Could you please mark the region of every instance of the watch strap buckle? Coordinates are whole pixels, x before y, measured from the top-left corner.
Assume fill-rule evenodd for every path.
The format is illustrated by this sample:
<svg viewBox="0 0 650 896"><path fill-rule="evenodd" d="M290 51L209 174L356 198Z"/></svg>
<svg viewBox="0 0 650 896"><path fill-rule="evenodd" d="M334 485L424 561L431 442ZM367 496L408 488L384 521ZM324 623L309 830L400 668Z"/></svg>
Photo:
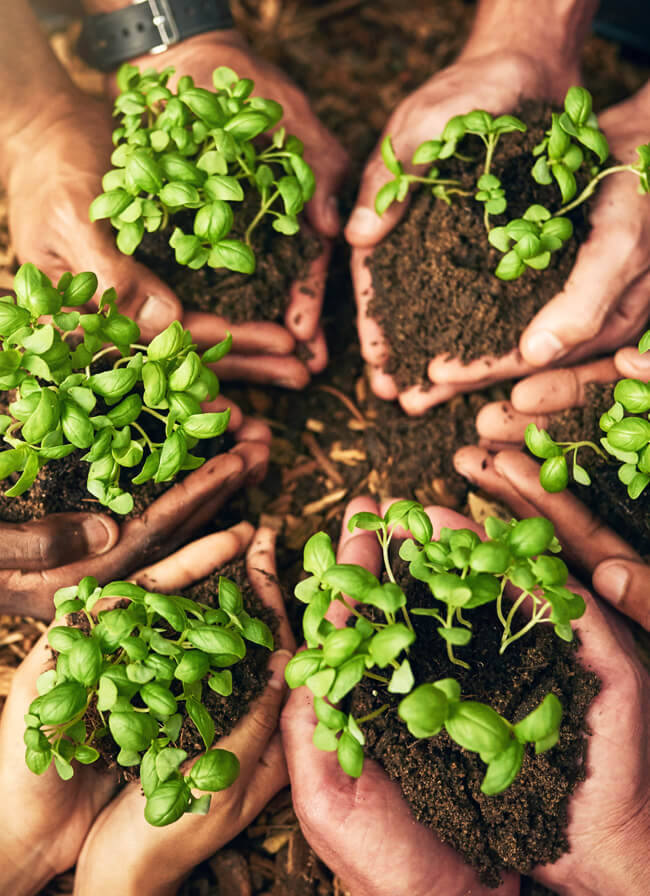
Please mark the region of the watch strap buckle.
<svg viewBox="0 0 650 896"><path fill-rule="evenodd" d="M167 0L136 0L136 2L147 2L152 16L152 23L156 28L160 37L161 42L149 51L154 54L163 52L173 45L180 41L180 33L174 16L171 8Z"/></svg>

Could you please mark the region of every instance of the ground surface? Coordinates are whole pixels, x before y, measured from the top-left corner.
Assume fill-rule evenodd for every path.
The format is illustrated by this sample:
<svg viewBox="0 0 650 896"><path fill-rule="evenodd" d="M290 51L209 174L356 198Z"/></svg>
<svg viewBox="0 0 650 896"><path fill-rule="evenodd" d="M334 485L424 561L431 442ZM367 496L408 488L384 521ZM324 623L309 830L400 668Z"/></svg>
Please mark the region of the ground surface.
<svg viewBox="0 0 650 896"><path fill-rule="evenodd" d="M353 300L344 247L335 250L325 312L332 362L329 371L300 396L259 388L224 389L248 408L267 418L274 430L273 463L269 481L230 506L232 518L261 519L280 530L279 567L288 590L296 580L299 552L309 534L324 527L335 533L348 498L369 491L378 494L410 493L421 500L469 507L478 518L490 507L450 473L450 448L472 438L468 418L485 398L463 399L417 423L389 411L369 397L354 333ZM451 61L462 44L472 13L472 4L456 0L413 0L408 6L385 0L335 0L310 3L305 0L238 0L234 5L239 21L259 51L284 67L308 92L318 114L346 145L354 163L342 197L343 214L349 210L361 167L392 108L429 75ZM297 826L288 791L279 795L232 846L198 868L182 889L183 896L342 896L347 892L309 851ZM624 97L647 80L650 68L620 59L616 46L594 37L585 53L586 82L601 108ZM44 628L29 618L0 616L0 702L8 691L14 670ZM100 90L100 79L70 55L70 35L56 35L53 44L80 83L88 90ZM7 235L6 205L0 196L0 289L9 287L15 260ZM41 896L68 896L72 890L72 872L54 880ZM418 446L417 462L408 469L408 446L424 425L429 436ZM541 894L527 881L523 892ZM453 428L452 441L437 437ZM504 390L495 390L490 397L500 397Z"/></svg>

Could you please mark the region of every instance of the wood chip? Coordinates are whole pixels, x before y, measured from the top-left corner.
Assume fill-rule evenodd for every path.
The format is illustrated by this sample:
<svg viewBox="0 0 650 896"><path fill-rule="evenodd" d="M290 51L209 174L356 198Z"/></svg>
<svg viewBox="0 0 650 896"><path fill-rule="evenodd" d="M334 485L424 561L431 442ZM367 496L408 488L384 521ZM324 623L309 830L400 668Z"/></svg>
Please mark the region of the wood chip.
<svg viewBox="0 0 650 896"><path fill-rule="evenodd" d="M306 432L302 434L302 440L316 461L328 477L335 484L341 486L345 485L345 480L324 452L313 435Z"/></svg>
<svg viewBox="0 0 650 896"><path fill-rule="evenodd" d="M294 481L312 473L318 468L318 463L314 460L310 460L291 468L282 468L282 475L283 483L285 486Z"/></svg>
<svg viewBox="0 0 650 896"><path fill-rule="evenodd" d="M325 427L324 423L317 419L309 418L306 422L305 427L309 430L316 433L321 433L324 431Z"/></svg>
<svg viewBox="0 0 650 896"><path fill-rule="evenodd" d="M347 493L347 488L342 488L328 494L316 501L312 502L304 507L303 511L305 516L309 516L314 514L318 514L327 508L342 501Z"/></svg>
<svg viewBox="0 0 650 896"><path fill-rule="evenodd" d="M252 885L247 861L242 854L233 850L222 850L213 857L209 863L217 879L218 892L230 896L252 896Z"/></svg>
<svg viewBox="0 0 650 896"><path fill-rule="evenodd" d="M374 425L371 421L365 420L359 420L355 418L348 421L347 426L350 430L355 431L364 431L369 427Z"/></svg>
<svg viewBox="0 0 650 896"><path fill-rule="evenodd" d="M342 463L347 466L355 466L368 459L366 452L360 449L352 448L345 449L339 448L333 448L330 452L329 457L334 461L338 463Z"/></svg>
<svg viewBox="0 0 650 896"><path fill-rule="evenodd" d="M291 835L291 831L282 831L271 835L265 839L262 845L267 852L274 855L282 849L289 841Z"/></svg>

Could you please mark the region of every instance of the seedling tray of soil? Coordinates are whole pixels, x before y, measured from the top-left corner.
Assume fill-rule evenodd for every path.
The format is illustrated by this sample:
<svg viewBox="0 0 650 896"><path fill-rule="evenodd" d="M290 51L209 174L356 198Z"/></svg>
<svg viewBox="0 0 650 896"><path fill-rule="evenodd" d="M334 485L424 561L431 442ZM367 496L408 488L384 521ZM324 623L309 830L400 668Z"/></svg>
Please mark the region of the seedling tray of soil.
<svg viewBox="0 0 650 896"><path fill-rule="evenodd" d="M637 499L630 498L626 488L618 477L619 464L612 457L608 462L586 447L582 452L581 459L589 471L592 483L587 487L571 481L571 491L602 520L633 546L641 555L650 556L650 492L647 488ZM599 425L600 416L614 404L612 385L589 384L586 390L586 403L584 407L571 409L553 415L547 428L552 438L564 442L585 440L593 442L597 445L604 434Z"/></svg>
<svg viewBox="0 0 650 896"><path fill-rule="evenodd" d="M253 321L282 321L288 303L291 284L306 274L309 263L319 256L322 250L320 238L305 232L304 227L292 237L283 236L272 228L270 219L266 217L255 230L252 238L253 248L257 261L255 272L250 275L206 266L196 271L177 264L169 240L173 228L145 235L136 256L171 287L186 309L214 313L234 323ZM255 212L253 197L247 197L243 203L233 229L233 237L242 238L249 220ZM175 216L172 226L179 226L186 232L192 232L192 214Z"/></svg>
<svg viewBox="0 0 650 896"><path fill-rule="evenodd" d="M452 196L451 205L432 197L430 190L417 191L403 219L368 259L374 295L367 311L380 324L391 353L384 369L394 377L401 390L427 381L427 363L436 356L447 355L467 363L485 356L501 357L517 347L520 336L537 312L562 289L574 263L580 245L588 236L587 204L567 213L574 225L574 237L552 257L551 266L545 271L526 270L520 278L506 283L493 275L502 255L488 244L483 217L483 205L472 197ZM528 125L528 130L498 141L491 170L499 175L509 203L506 214L491 217L493 228L523 214L528 206L538 202L552 211L562 206L556 185L541 186L531 178L532 148L542 140L554 110L537 102L525 101L515 113ZM445 173L461 181L464 189L472 190L482 171L483 157L478 140L471 138L464 142L462 150L482 161L475 166L462 164L455 159L445 161ZM583 186L577 171L578 189Z"/></svg>
<svg viewBox="0 0 650 896"><path fill-rule="evenodd" d="M401 789L417 820L431 828L444 841L458 851L488 885L497 887L503 870L512 869L528 874L536 865L553 862L571 847L565 834L570 797L585 776L587 710L600 687L597 677L582 666L577 657L578 641L567 643L557 638L550 627L538 625L499 656L500 627L490 606L472 610L473 638L462 650L462 658L471 665L469 671L449 662L432 620L412 615L417 638L408 656L417 682L433 681L450 675L458 680L462 693L490 704L496 711L516 722L537 705L545 694L552 692L560 698L564 711L558 745L538 756L527 746L520 774L506 792L486 797L479 789L486 768L477 755L461 749L442 731L436 738L414 739L397 715L398 697L389 693L383 685L364 678L351 695L349 708L355 717L365 716L387 703L391 709L364 725L366 755L377 760ZM397 560L393 569L406 592L409 608L430 605L431 597L427 586L408 577L405 564Z"/></svg>
<svg viewBox="0 0 650 896"><path fill-rule="evenodd" d="M245 658L231 667L233 691L229 697L222 697L204 685L202 701L215 723L215 743L230 732L241 718L246 715L252 702L261 694L268 680L267 662L270 654L266 648L249 642ZM225 566L202 581L180 592L184 596L211 607L218 607L218 581L220 576L230 579L241 589L245 610L268 625L275 637L277 629L277 618L274 612L262 603L248 582L246 571L246 560L242 558ZM119 748L110 737L104 737L95 744L106 767L117 770L120 780L127 782L139 780L139 769L121 767L116 761ZM185 711L178 740L173 745L186 751L190 759L205 752L205 746L196 727ZM85 719L89 729L102 727L102 722L96 710L91 706ZM72 617L73 624L83 627L84 619L79 613ZM178 692L181 688L181 683L177 681Z"/></svg>

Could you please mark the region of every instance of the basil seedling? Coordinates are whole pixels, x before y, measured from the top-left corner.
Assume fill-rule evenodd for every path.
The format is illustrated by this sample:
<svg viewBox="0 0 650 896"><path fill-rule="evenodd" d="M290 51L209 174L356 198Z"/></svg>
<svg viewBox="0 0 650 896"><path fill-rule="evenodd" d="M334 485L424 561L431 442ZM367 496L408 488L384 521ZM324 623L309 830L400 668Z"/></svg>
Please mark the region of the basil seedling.
<svg viewBox="0 0 650 896"><path fill-rule="evenodd" d="M416 639L412 615L433 617L451 663L469 668L454 652L472 639L471 610L492 603L503 630L500 652L539 624L551 624L559 638L572 640L571 621L584 613L584 600L566 588L568 569L554 554L560 549L551 522L538 517L507 523L491 518L486 521L487 540L483 543L473 531L444 529L434 542L432 525L422 506L414 501L397 501L382 518L366 511L353 515L348 528L375 532L382 550L387 581L382 582L361 566L336 563L330 537L321 531L308 540L304 550L304 570L311 575L296 586L295 596L307 605L302 622L307 648L288 663L285 675L291 689L305 685L313 692L317 722L313 743L322 750L336 751L342 769L355 778L362 774L364 737L362 725L389 709L388 701L365 717L357 718L334 707L365 677L383 685L389 695L402 695L397 711L415 737L435 737L443 728L460 746L478 752L488 766L482 789L488 795L506 790L520 769L525 743L534 742L537 752L551 748L557 740L562 710L556 695L548 694L537 709L514 725L478 701L462 700L459 683L451 678L417 686L408 654ZM407 598L391 568L389 548L396 526L405 528L412 536L400 547L400 555L408 564L411 577L428 585L433 601L432 607L407 609ZM355 620L354 626L338 629L325 617L333 600L343 603ZM524 602L530 603L530 619L515 632L513 628L515 615ZM521 591L509 607L505 607L504 592L509 583ZM363 612L364 607L379 610L383 621L375 622Z"/></svg>
<svg viewBox="0 0 650 896"><path fill-rule="evenodd" d="M528 269L543 270L549 266L552 254L560 249L573 235L572 221L565 216L592 196L603 179L615 173L628 172L638 177L640 193L650 193L650 144L638 146L636 164L613 164L603 167L609 156L609 146L593 112L591 95L584 87L573 86L567 91L562 114L553 113L550 127L544 138L533 150L534 163L531 168L531 177L540 185L557 184L561 198L560 207L554 212L539 204L530 205L522 216L495 227L490 224L490 216L505 214L508 203L501 181L492 169L495 149L499 140L506 135L527 130L526 123L511 115L493 116L481 109L451 118L439 138L427 140L417 148L412 158L412 166L431 165L426 174L408 174L394 153L390 137L385 137L381 148L383 161L394 178L378 191L375 201L376 212L381 216L394 201L404 201L411 185L421 183L430 186L434 196L450 203L454 194L470 197L483 204L485 226L489 243L503 254L494 274L501 280L514 280ZM458 147L467 135L474 135L483 143L485 154L483 168L473 191L463 190L460 181L443 176L442 169L445 160L454 157L463 162L476 162L459 151ZM579 194L575 175L580 170L587 170L590 179Z"/></svg>
<svg viewBox="0 0 650 896"><path fill-rule="evenodd" d="M544 461L540 471L540 483L548 492L559 492L565 489L569 482L569 457L571 462L571 474L576 483L587 486L591 484L591 477L585 468L578 463L578 453L581 448L589 448L602 458L619 462L618 478L626 487L630 498L637 499L644 491L650 482L650 393L650 382L627 378L617 381L614 390L614 404L600 417L599 426L603 434L598 445L590 441L568 442L555 442L546 430L541 430L533 423L529 424L525 433L526 446L532 454ZM639 350L642 354L650 349L650 330L642 338L639 344Z"/></svg>
<svg viewBox="0 0 650 896"><path fill-rule="evenodd" d="M188 234L176 225L169 240L178 263L198 270L206 265L249 274L256 270L251 236L264 218L270 216L274 230L289 236L300 231L298 216L315 191L315 175L303 157L303 143L281 127L271 132L282 121L283 107L275 101L253 96L254 81L240 78L228 67L217 68L213 74L214 91L196 87L191 76L180 77L175 93L166 85L174 69L139 71L137 67L125 63L116 75L120 92L114 104L119 126L113 133L112 169L103 177L103 192L90 206L90 220L109 219L117 232L117 246L124 254L133 254L146 234L166 229L180 212L193 214L193 230ZM246 195L255 195L259 207L247 224L243 240L232 238L233 225ZM258 145L261 135L269 135L263 146Z"/></svg>
<svg viewBox="0 0 650 896"><path fill-rule="evenodd" d="M25 719L26 762L32 773L43 774L53 762L60 777L68 781L74 774L73 760L86 765L99 761L101 743L107 739L118 747L117 763L124 767L139 768L141 784L146 798L145 819L156 827L176 822L185 812L207 813L210 805L209 792L197 797L192 791L218 792L229 787L239 776L239 761L231 751L211 749L215 736L215 724L203 701L208 688L225 698L232 694L232 668L247 655L246 641L273 650L273 637L266 623L246 613L239 588L230 580L219 577L219 608L212 608L183 596L152 593L130 582L112 582L101 589L95 579L87 576L76 586L60 589L54 596L57 620L70 613L83 613L85 628L60 625L49 630L48 643L57 652L56 667L43 673L37 681L38 696L31 704ZM206 750L186 774L181 768L189 754L178 745L185 714L196 728ZM128 599L128 606L92 613L97 601L106 597Z"/></svg>
<svg viewBox="0 0 650 896"><path fill-rule="evenodd" d="M129 513L134 505L132 494L119 483L122 470L140 468L131 481L137 486L148 481L169 482L182 471L199 468L205 460L191 453L199 441L215 438L225 432L231 412L202 413L200 402L217 397L220 382L208 365L224 357L230 349L231 337L199 355L191 337L178 321L173 322L147 346L139 344L140 330L134 321L118 312L115 289L103 292L97 313L75 310L91 301L97 289L97 278L94 273L64 274L56 285L31 263L20 267L13 282L16 296L0 296L0 390L16 390L7 414L0 414L0 435L8 448L0 453L0 480L19 473L17 480L4 494L14 498L29 490L43 465L80 450L89 465L87 485L90 495L119 515ZM145 419L156 420L160 437L151 436L143 426ZM112 363L107 370L96 369L99 361Z"/></svg>

